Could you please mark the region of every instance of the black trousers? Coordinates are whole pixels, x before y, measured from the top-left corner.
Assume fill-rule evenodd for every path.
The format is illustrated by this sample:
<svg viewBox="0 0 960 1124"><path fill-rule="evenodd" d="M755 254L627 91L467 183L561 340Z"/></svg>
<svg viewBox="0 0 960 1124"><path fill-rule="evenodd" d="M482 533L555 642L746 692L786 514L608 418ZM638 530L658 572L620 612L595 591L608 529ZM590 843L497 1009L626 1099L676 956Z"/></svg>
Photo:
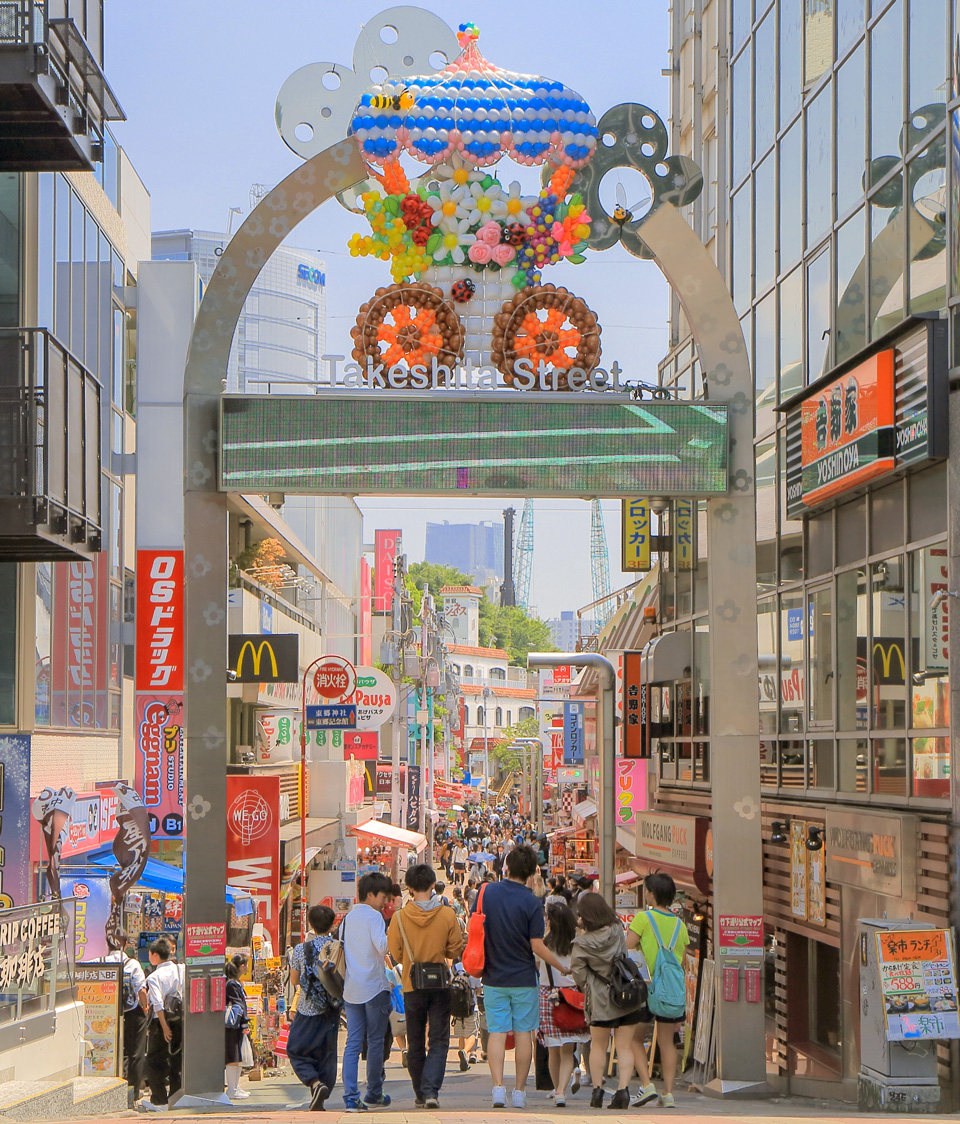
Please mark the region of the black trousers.
<svg viewBox="0 0 960 1124"><path fill-rule="evenodd" d="M178 1022L171 1025L172 1037L169 1044L165 1041L159 1018L154 1017L150 1026L146 1057L146 1080L150 1090L150 1099L152 1104L167 1104L170 1097L180 1089L182 1072L182 1024Z"/></svg>
<svg viewBox="0 0 960 1124"><path fill-rule="evenodd" d="M433 990L416 990L403 992L407 1034L408 1069L416 1099L421 1100L438 1096L442 1085L451 1035L450 989L445 988Z"/></svg>
<svg viewBox="0 0 960 1124"><path fill-rule="evenodd" d="M124 1039L123 1074L131 1088L138 1090L141 1081L149 1029L148 1015L139 1005L123 1014L123 1035Z"/></svg>
<svg viewBox="0 0 960 1124"><path fill-rule="evenodd" d="M332 1090L336 1083L338 1052L339 1010L330 1010L323 1015L296 1015L290 1028L287 1049L289 1060L296 1076L304 1085L311 1088L318 1082Z"/></svg>

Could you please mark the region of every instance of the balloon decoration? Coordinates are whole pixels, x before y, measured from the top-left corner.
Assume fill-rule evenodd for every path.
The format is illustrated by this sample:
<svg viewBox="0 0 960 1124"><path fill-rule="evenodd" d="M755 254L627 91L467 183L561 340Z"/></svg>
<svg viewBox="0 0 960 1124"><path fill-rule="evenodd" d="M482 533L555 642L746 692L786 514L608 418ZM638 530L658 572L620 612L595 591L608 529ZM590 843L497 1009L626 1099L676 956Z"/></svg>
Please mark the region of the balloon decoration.
<svg viewBox="0 0 960 1124"><path fill-rule="evenodd" d="M527 360L536 376L542 362L552 373L548 384L558 390L574 390L572 372L577 369L584 374L580 387L586 382L585 376L598 365L600 354L600 328L595 315L583 301L564 288L547 285L527 288L506 303L494 320L492 360L501 372L507 385L516 386L519 376L514 364L519 360ZM536 389L542 389L538 379Z"/></svg>
<svg viewBox="0 0 960 1124"><path fill-rule="evenodd" d="M349 127L360 143L365 157L372 164L387 165L404 151L423 163L439 164L457 153L467 163L480 169L508 155L521 164L538 165L548 161L578 169L587 163L596 147L598 131L588 105L578 93L555 80L505 71L489 63L478 50L476 24L461 24L457 38L462 49L458 57L435 75L391 77L363 94Z"/></svg>
<svg viewBox="0 0 960 1124"><path fill-rule="evenodd" d="M404 388L411 388L410 368L420 364L430 373L434 359L438 366L453 367L462 359L464 335L461 320L441 290L425 283L393 284L377 290L373 299L362 306L351 334L354 341L353 358L366 369L368 359L388 371L392 367L406 368L406 374L387 384Z"/></svg>

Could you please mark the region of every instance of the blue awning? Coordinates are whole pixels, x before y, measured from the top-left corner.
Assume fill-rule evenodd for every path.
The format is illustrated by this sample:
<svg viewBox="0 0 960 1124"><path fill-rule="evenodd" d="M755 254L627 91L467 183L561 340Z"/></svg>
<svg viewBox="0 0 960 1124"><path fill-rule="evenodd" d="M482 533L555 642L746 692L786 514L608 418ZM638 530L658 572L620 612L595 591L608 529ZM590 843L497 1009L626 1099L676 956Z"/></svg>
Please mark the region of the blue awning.
<svg viewBox="0 0 960 1124"><path fill-rule="evenodd" d="M181 867L148 858L143 872L138 882L138 886L154 890L179 894L183 894L183 871ZM117 861L113 853L104 853L102 850L93 854L93 860L85 865L91 874L99 873L108 876L119 867ZM250 896L225 885L225 898L228 903L233 903L239 898Z"/></svg>

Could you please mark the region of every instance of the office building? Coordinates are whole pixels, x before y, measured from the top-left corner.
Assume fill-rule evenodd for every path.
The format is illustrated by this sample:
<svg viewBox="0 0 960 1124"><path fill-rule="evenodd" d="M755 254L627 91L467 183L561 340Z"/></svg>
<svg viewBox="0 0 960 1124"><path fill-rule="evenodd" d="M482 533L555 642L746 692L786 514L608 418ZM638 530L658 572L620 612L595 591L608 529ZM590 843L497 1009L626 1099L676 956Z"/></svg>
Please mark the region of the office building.
<svg viewBox="0 0 960 1124"><path fill-rule="evenodd" d="M502 522L482 521L478 524L453 524L445 520L441 523L427 523L426 532L425 561L436 564L449 565L472 577L478 586L489 587L504 581L504 539Z"/></svg>

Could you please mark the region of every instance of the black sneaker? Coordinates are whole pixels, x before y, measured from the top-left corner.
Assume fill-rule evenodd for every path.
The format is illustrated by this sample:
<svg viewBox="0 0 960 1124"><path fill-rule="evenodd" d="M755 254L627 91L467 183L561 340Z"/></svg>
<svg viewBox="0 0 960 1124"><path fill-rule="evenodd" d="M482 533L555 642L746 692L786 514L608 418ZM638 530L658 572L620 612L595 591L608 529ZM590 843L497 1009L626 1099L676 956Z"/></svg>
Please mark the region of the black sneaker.
<svg viewBox="0 0 960 1124"><path fill-rule="evenodd" d="M331 1091L329 1087L321 1083L319 1083L313 1087L309 1104L309 1111L323 1111L325 1108L325 1101L330 1095Z"/></svg>
<svg viewBox="0 0 960 1124"><path fill-rule="evenodd" d="M351 1100L349 1101L345 1101L345 1107L344 1111L347 1113L359 1113L369 1111L367 1106L362 1100Z"/></svg>
<svg viewBox="0 0 960 1124"><path fill-rule="evenodd" d="M616 1090L607 1108L614 1110L625 1109L630 1106L630 1094L628 1088Z"/></svg>
<svg viewBox="0 0 960 1124"><path fill-rule="evenodd" d="M469 1069L469 1065L466 1054L464 1050L458 1050L459 1064L460 1072L465 1072Z"/></svg>
<svg viewBox="0 0 960 1124"><path fill-rule="evenodd" d="M592 1108L601 1108L603 1103L603 1087L595 1087L591 1095L590 1106Z"/></svg>
<svg viewBox="0 0 960 1124"><path fill-rule="evenodd" d="M426 1107L426 1102L420 1098L416 1098L414 1104L414 1108L422 1108Z"/></svg>

